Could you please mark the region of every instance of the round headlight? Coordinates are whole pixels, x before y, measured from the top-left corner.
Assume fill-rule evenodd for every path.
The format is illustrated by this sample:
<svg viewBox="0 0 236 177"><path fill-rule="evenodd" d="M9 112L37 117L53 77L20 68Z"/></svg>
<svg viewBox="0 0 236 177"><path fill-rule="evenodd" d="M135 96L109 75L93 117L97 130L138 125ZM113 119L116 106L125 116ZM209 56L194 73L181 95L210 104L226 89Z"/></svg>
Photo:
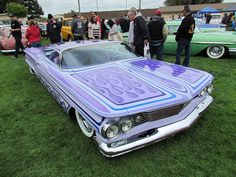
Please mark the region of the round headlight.
<svg viewBox="0 0 236 177"><path fill-rule="evenodd" d="M138 115L134 118L135 123L139 124L145 121L145 118L140 114Z"/></svg>
<svg viewBox="0 0 236 177"><path fill-rule="evenodd" d="M111 139L112 138L116 137L117 136L119 132L119 128L118 125L114 124L112 125L111 125L107 128L105 133L107 138Z"/></svg>
<svg viewBox="0 0 236 177"><path fill-rule="evenodd" d="M131 119L125 119L121 121L120 124L122 132L124 132L124 133L129 131L133 126L133 123Z"/></svg>
<svg viewBox="0 0 236 177"><path fill-rule="evenodd" d="M206 92L206 88L204 88L199 94L199 96L203 96Z"/></svg>
<svg viewBox="0 0 236 177"><path fill-rule="evenodd" d="M207 88L207 92L210 93L212 93L213 89L213 84L210 84Z"/></svg>

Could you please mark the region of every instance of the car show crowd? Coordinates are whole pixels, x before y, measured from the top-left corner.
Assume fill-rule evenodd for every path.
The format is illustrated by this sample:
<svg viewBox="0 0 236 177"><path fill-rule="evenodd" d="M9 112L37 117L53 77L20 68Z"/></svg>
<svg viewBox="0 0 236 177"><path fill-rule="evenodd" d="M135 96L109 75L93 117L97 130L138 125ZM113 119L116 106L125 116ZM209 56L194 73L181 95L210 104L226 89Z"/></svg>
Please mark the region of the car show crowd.
<svg viewBox="0 0 236 177"><path fill-rule="evenodd" d="M51 44L61 43L64 40L72 40L76 41L81 40L101 40L106 39L111 40L124 41L123 37L123 33L128 33L127 45L138 55L153 58L155 55L158 60L163 60L163 47L168 35L168 27L164 19L160 10L155 10L153 16L146 20L135 8L131 8L126 16L122 18L110 19L100 19L99 15L95 12L92 13L90 17L85 20L76 14L73 14L70 26L70 31L73 36L69 36L65 39L62 34L63 20L54 18L52 14L48 14L48 18L45 29L42 28L42 24L38 24L33 18L29 18L27 22L28 26L24 37L29 41L27 47L41 47L41 36L45 36L50 40ZM176 55L176 64L181 64L181 56L182 52L185 51L185 59L182 63L185 67L189 65L191 41L193 37L196 24L190 9L187 5L183 8L182 15L179 14L178 21L180 18L181 23L175 35L175 39L177 44ZM15 39L15 49L14 58L18 57L19 50L24 50L24 45L22 44L22 40L21 22L16 18L18 17L11 16L11 34ZM221 23L225 25L227 30L236 30L236 18L232 12L230 15L225 14L222 19ZM206 18L206 23L210 23L211 15L207 13ZM172 20L176 20L175 19L172 15Z"/></svg>

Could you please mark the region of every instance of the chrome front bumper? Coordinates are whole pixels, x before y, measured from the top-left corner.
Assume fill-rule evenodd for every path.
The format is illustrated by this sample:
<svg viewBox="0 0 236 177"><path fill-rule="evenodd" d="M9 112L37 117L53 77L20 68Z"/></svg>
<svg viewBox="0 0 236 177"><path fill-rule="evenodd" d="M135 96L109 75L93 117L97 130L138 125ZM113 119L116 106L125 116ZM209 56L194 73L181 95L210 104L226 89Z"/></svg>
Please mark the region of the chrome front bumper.
<svg viewBox="0 0 236 177"><path fill-rule="evenodd" d="M189 128L200 116L203 111L213 102L213 98L212 97L208 95L201 103L197 105L193 111L184 119L181 121L161 127L156 129L155 133L150 136L146 136L145 138L126 144L122 145L118 147L109 147L109 145L105 143L100 141L95 137L95 140L99 147L99 149L104 156L109 157L113 157L121 155L129 152L146 146L162 140L172 136L173 135L181 131Z"/></svg>
<svg viewBox="0 0 236 177"><path fill-rule="evenodd" d="M0 50L1 53L10 53L15 52L15 49L10 50L6 50L2 49L4 50Z"/></svg>

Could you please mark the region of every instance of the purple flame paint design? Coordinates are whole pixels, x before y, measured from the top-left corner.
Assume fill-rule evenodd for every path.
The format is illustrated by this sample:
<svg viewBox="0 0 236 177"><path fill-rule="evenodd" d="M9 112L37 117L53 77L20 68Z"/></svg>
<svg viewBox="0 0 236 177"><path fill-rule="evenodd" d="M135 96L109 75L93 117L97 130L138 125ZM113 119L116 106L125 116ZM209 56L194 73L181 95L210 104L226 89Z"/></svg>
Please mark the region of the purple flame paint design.
<svg viewBox="0 0 236 177"><path fill-rule="evenodd" d="M119 67L113 66L108 66L110 67L101 68L90 70L84 71L72 76L75 78L85 84L92 89L96 91L105 97L112 102L118 105L128 104L139 101L156 97L164 96L164 93L148 84L143 81L135 76L132 75L123 69Z"/></svg>
<svg viewBox="0 0 236 177"><path fill-rule="evenodd" d="M145 60L140 60L131 62L132 65L138 67L143 68L147 67L149 68L151 72L157 72L162 74L171 75L180 79L181 79L190 83L194 83L200 79L204 76L204 73L202 73L196 70L173 64L169 64L164 62L157 61L159 60L143 59Z"/></svg>

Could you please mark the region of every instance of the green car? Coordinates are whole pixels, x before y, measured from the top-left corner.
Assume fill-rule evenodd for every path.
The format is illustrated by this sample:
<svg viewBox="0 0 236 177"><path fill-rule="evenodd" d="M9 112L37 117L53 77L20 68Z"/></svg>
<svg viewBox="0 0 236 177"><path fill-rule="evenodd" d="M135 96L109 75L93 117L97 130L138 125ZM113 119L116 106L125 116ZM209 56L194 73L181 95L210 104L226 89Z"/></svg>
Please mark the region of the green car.
<svg viewBox="0 0 236 177"><path fill-rule="evenodd" d="M211 58L216 59L220 58L226 54L229 53L236 53L236 33L234 32L223 31L217 32L208 32L199 30L198 26L196 26L195 31L193 38L191 42L191 47L190 51L191 55L195 55L203 53L205 53ZM169 34L164 46L164 53L167 54L175 54L176 52L177 44L175 40L175 35L179 27L181 22L179 20L178 22L174 21L167 22L167 23L169 31Z"/></svg>
<svg viewBox="0 0 236 177"><path fill-rule="evenodd" d="M211 58L216 59L223 57L226 54L232 53L236 53L236 32L222 31L217 32L213 31L201 31L196 25L194 36L191 42L191 46L190 53L191 55L206 54ZM175 35L181 23L181 21L167 21L168 28L169 30L169 34L165 43L164 48L164 53L167 54L176 54L177 43L175 40ZM127 42L128 34L129 33L125 33L123 34L124 42Z"/></svg>

